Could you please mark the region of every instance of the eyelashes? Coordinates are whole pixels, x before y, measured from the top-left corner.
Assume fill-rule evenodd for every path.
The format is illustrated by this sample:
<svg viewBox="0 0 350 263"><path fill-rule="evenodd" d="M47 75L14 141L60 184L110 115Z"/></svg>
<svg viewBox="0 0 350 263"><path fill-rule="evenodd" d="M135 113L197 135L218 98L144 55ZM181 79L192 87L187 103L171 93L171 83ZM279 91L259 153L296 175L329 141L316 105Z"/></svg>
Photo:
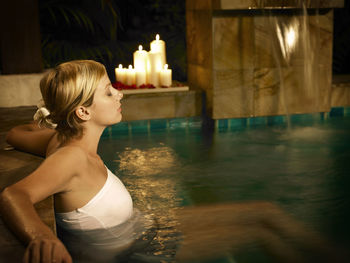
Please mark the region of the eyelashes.
<svg viewBox="0 0 350 263"><path fill-rule="evenodd" d="M108 97L115 96L121 99L122 97L123 99L123 93L117 90L114 90L115 89L111 86L107 89L106 94ZM113 92L112 91L113 88Z"/></svg>
<svg viewBox="0 0 350 263"><path fill-rule="evenodd" d="M110 97L110 96L114 96L113 95L111 91L111 88L113 87L109 86L107 90L106 95Z"/></svg>

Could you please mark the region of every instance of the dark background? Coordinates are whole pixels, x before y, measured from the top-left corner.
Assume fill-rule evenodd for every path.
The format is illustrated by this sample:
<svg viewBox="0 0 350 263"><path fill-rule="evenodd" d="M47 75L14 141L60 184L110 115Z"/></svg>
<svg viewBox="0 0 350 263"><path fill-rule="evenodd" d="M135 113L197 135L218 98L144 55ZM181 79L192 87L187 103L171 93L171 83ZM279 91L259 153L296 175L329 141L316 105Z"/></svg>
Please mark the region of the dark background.
<svg viewBox="0 0 350 263"><path fill-rule="evenodd" d="M22 28L26 25L19 25L21 18L31 13L30 8L36 13L32 3L37 3L36 11L40 26L40 32L37 32L40 43L26 44L16 50L27 48L34 51L36 45L40 49L37 55L28 54L27 62L23 56L23 64L37 63L41 68L50 68L62 62L74 59L92 59L102 62L107 68L111 81L114 81L114 68L121 63L126 67L133 62L133 53L141 43L145 50L150 50L149 44L158 32L166 43L167 55L167 61L173 72L173 79L181 81L187 81L186 64L186 37L185 0L78 0L12 0L2 4L9 12L2 11L3 22L1 20L2 39L15 38L11 43L21 43L20 34L15 31ZM345 0L345 8L334 10L333 68L333 74L350 74L350 0ZM12 74L11 70L5 69L2 64L0 69L3 74ZM5 60L9 52L1 52L0 57ZM29 30L23 30L29 34L37 34ZM5 51L4 45L2 40L1 50ZM23 69L21 73L29 72L27 69ZM21 6L22 13L18 13ZM15 17L11 12L15 13Z"/></svg>
<svg viewBox="0 0 350 263"><path fill-rule="evenodd" d="M334 28L333 49L333 74L350 74L350 0L345 0L344 8L340 9L335 9L334 14Z"/></svg>
<svg viewBox="0 0 350 263"><path fill-rule="evenodd" d="M150 50L150 43L155 37L158 32L162 40L166 41L167 61L173 72L173 78L180 81L186 81L186 43L185 0L139 0L117 1L65 0L55 1L39 0L41 36L44 67L51 67L63 61L84 58L94 59L103 63L107 69L112 82L114 79L114 68L121 63L125 67L133 63L133 53L141 43L145 50ZM66 7L66 15L62 13L62 9L54 5ZM89 20L93 26L83 22L84 19ZM77 24L78 17L82 22Z"/></svg>

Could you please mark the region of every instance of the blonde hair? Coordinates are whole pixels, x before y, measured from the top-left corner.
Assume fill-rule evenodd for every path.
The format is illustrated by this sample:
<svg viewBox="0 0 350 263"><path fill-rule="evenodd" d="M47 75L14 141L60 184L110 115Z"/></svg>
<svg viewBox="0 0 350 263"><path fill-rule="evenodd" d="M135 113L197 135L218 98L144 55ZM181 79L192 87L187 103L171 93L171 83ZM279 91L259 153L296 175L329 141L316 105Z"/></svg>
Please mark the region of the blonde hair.
<svg viewBox="0 0 350 263"><path fill-rule="evenodd" d="M56 129L58 133L58 140L63 143L74 137L81 137L83 133L82 121L75 113L76 108L80 106L88 107L93 103L94 93L100 81L106 73L105 67L101 64L95 61L89 60L75 60L58 65L57 67L49 71L40 81L40 88L45 107L49 110L49 115L42 114L38 122L47 127L53 127L53 124L57 124Z"/></svg>

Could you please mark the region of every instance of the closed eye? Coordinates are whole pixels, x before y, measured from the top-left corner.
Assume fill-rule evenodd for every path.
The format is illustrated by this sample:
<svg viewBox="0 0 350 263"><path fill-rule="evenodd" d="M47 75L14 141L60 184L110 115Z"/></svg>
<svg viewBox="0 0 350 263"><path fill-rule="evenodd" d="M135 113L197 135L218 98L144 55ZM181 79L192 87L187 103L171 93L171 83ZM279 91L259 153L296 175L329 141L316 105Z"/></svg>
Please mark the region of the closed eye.
<svg viewBox="0 0 350 263"><path fill-rule="evenodd" d="M109 85L108 87L107 85L106 94L108 96L113 96L112 91L111 93L111 88L113 88Z"/></svg>

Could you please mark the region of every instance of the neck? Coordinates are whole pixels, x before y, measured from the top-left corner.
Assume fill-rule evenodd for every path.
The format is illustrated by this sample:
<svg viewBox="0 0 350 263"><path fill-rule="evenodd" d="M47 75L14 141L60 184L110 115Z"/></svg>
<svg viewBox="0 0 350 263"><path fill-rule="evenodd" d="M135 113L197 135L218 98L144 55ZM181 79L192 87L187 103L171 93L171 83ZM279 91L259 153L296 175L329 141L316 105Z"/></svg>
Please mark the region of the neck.
<svg viewBox="0 0 350 263"><path fill-rule="evenodd" d="M95 155L97 154L97 150L100 138L104 129L105 128L99 127L84 127L83 135L81 138L75 139L70 140L68 144L70 145L74 145L78 146L83 149L89 154L91 155Z"/></svg>

